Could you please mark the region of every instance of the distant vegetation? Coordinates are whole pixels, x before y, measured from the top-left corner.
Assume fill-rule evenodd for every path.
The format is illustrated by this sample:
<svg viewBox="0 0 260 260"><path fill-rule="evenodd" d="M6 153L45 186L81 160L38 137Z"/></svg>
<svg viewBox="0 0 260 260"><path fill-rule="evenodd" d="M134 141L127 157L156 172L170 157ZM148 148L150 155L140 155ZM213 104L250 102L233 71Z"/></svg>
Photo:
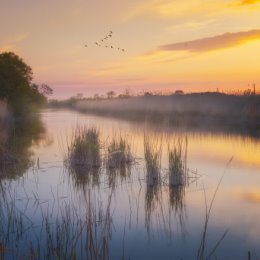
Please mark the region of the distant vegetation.
<svg viewBox="0 0 260 260"><path fill-rule="evenodd" d="M110 93L105 97L95 96L92 98L79 98L75 97L65 101L52 101L49 103L50 107L64 108L65 107L74 109L86 113L90 113L103 116L107 116L130 120L153 122L154 123L167 123L168 125L200 128L205 128L212 127L213 129L229 127L236 129L247 127L255 129L260 127L260 95L255 93L255 87L253 91L249 89L241 94L228 94L217 92L210 92L185 94L179 90L170 95L160 95L147 92L140 96L120 95L117 97L111 97Z"/></svg>

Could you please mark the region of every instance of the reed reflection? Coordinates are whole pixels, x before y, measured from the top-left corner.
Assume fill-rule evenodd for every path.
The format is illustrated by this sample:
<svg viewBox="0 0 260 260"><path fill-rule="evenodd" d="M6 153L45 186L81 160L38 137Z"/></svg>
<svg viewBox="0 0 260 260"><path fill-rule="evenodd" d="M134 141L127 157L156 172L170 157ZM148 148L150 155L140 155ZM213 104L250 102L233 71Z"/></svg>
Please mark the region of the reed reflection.
<svg viewBox="0 0 260 260"><path fill-rule="evenodd" d="M185 212L185 190L186 186L189 182L187 164L187 137L183 138L179 137L174 139L165 138L168 145L168 168L165 174L163 174L163 169L161 169L162 143L163 138L157 136L157 138L149 136L145 136L144 146L146 169L146 185L145 208L145 222L148 234L150 238L152 218L153 213L161 217L157 216L158 220L163 221L163 225L169 234L173 231L169 230L172 225L168 225L165 223L169 223L172 221L171 216L173 212L182 230L184 230ZM166 203L166 193L168 196L169 204ZM168 189L164 188L168 185Z"/></svg>
<svg viewBox="0 0 260 260"><path fill-rule="evenodd" d="M69 167L68 170L69 174L71 175L74 185L77 189L86 188L99 187L100 183L101 168L99 167L94 167L90 168L81 166L75 166L73 167Z"/></svg>
<svg viewBox="0 0 260 260"><path fill-rule="evenodd" d="M130 178L131 174L131 167L134 162L134 158L131 151L131 147L126 137L125 137L120 134L118 135L114 135L110 141L106 150L107 155L106 156L106 163L105 161L107 171L108 179L108 184L110 188L111 186L114 190L120 178L121 184L125 181Z"/></svg>

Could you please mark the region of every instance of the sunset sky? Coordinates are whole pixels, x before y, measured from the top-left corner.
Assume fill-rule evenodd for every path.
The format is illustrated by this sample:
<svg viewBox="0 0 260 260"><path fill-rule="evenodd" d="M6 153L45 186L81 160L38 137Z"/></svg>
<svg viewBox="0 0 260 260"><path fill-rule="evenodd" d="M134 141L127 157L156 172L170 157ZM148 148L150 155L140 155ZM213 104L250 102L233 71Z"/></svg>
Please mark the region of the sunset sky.
<svg viewBox="0 0 260 260"><path fill-rule="evenodd" d="M255 83L257 90L260 90L260 0L148 0L133 0L129 1L115 0L46 0L42 1L28 0L11 0L0 3L0 51L13 51L22 57L33 69L35 83L48 83L55 91L54 98L66 98L80 92L89 97L95 93L101 94L111 90L121 93L127 88L134 93L151 90L158 91L174 91L180 88L186 92L224 90L222 91L244 90L248 87L248 83ZM101 42L108 34L111 29L112 36ZM100 48L95 42L102 45Z"/></svg>

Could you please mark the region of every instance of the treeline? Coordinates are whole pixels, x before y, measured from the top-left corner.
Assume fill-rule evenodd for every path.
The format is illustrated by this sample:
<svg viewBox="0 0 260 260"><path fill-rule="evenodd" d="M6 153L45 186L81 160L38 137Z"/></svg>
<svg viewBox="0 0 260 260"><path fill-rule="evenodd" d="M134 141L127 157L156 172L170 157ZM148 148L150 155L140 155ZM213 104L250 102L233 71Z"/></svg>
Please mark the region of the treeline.
<svg viewBox="0 0 260 260"><path fill-rule="evenodd" d="M142 115L153 112L164 113L186 114L217 115L229 117L236 117L240 116L255 117L259 117L260 95L251 93L242 95L228 94L216 92L208 92L183 94L183 92L177 91L179 92L169 95L158 95L147 92L140 96L133 96L127 95L115 97L96 97L84 98L81 96L72 97L66 100L59 101L57 100L50 100L49 105L51 107L69 107L86 112L94 112L102 114L119 115L126 116L126 113L137 112Z"/></svg>
<svg viewBox="0 0 260 260"><path fill-rule="evenodd" d="M57 103L58 107L68 107L84 113L91 113L96 115L114 117L130 120L145 122L165 123L176 126L178 125L190 127L215 129L226 128L237 130L247 128L256 129L260 129L260 95L252 93L245 95L234 95L215 92L207 92L203 93L190 93L192 94L177 93L166 96L147 93L142 96L130 96L126 98L121 97L97 99L92 98L86 99L83 98L79 99L75 98Z"/></svg>
<svg viewBox="0 0 260 260"><path fill-rule="evenodd" d="M162 96L148 95L124 99L120 98L100 100L83 100L75 102L75 108L87 112L107 113L113 115L119 115L126 116L127 113L137 113L140 115L154 114L154 115L158 114L161 116L165 115L173 117L178 114L184 116L184 115L219 116L228 118L233 117L239 118L240 116L247 117L255 117L259 116L259 105L260 97L259 95L251 96L240 96L217 93L192 93L194 94Z"/></svg>

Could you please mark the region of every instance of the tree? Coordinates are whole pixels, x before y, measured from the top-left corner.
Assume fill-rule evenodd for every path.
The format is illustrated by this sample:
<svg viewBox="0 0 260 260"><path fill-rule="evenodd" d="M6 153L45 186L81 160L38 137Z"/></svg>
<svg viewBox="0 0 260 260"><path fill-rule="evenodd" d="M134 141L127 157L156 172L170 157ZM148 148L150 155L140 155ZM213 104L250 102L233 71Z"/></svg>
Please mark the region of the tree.
<svg viewBox="0 0 260 260"><path fill-rule="evenodd" d="M32 83L33 73L31 67L24 62L19 56L11 52L0 53L0 99L6 100L7 104L14 114L15 116L22 115L40 107L47 101L46 95L52 94L52 89L46 85L41 85L40 87L37 85Z"/></svg>
<svg viewBox="0 0 260 260"><path fill-rule="evenodd" d="M98 94L94 94L94 97L92 97L96 100L98 100L100 98Z"/></svg>
<svg viewBox="0 0 260 260"><path fill-rule="evenodd" d="M41 86L40 84L39 92L45 96L51 96L53 93L53 89L49 86L46 84L42 84Z"/></svg>
<svg viewBox="0 0 260 260"><path fill-rule="evenodd" d="M176 90L174 94L177 95L183 95L185 93L181 90Z"/></svg>
<svg viewBox="0 0 260 260"><path fill-rule="evenodd" d="M114 97L116 94L114 91L111 91L107 92L107 98L109 98L109 99Z"/></svg>
<svg viewBox="0 0 260 260"><path fill-rule="evenodd" d="M80 100L84 98L82 97L84 97L82 93L78 93L77 92L76 99Z"/></svg>

